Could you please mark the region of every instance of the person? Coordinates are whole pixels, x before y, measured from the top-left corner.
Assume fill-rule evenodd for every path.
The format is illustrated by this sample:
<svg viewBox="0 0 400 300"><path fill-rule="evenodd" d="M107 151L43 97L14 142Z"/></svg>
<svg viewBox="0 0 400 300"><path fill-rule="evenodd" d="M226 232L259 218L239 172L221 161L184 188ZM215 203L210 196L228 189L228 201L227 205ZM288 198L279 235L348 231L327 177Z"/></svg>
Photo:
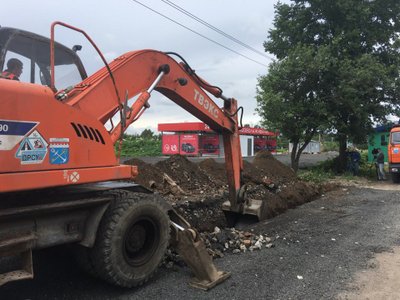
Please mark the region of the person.
<svg viewBox="0 0 400 300"><path fill-rule="evenodd" d="M0 78L10 79L11 80L15 80L19 81L19 77L22 73L23 68L23 64L20 60L15 58L12 58L8 60L7 65L7 69L3 71L0 75Z"/></svg>
<svg viewBox="0 0 400 300"><path fill-rule="evenodd" d="M378 171L377 169L378 176L378 180L386 180L386 178L384 170L384 154L380 148L378 148L377 151L376 162L378 166Z"/></svg>
<svg viewBox="0 0 400 300"><path fill-rule="evenodd" d="M350 154L350 158L352 162L352 168L353 176L358 176L359 172L359 165L361 158L360 152L359 152L357 148L353 148Z"/></svg>

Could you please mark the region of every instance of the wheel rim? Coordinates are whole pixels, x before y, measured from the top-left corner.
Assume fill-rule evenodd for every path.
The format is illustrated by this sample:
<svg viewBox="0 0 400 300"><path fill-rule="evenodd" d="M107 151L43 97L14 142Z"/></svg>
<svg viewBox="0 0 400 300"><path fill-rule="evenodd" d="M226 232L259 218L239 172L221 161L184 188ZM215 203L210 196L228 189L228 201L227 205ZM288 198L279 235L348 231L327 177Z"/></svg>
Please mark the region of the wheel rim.
<svg viewBox="0 0 400 300"><path fill-rule="evenodd" d="M123 246L125 260L133 267L137 267L142 265L149 261L152 257L157 248L160 241L159 228L158 224L151 219L146 217L143 217L132 224L128 229L124 237L124 248Z"/></svg>

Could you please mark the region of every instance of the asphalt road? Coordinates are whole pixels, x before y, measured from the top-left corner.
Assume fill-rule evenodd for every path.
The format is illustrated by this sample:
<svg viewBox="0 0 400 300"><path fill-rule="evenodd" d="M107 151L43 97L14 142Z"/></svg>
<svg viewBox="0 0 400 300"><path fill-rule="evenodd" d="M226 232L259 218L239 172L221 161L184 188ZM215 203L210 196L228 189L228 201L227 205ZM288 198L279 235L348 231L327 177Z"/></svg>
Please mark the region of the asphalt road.
<svg viewBox="0 0 400 300"><path fill-rule="evenodd" d="M319 162L334 158L338 155L338 152L333 151L327 152L312 154L301 154L299 162L299 168L302 169L315 165ZM163 156L159 157L141 157L140 159L149 164L154 164L160 161L168 159L168 156ZM210 157L217 161L217 162L222 163L225 161L223 157L207 156L200 157L188 157L188 159L194 162L199 162ZM289 154L278 154L273 156L283 163L288 166L290 166L291 159ZM247 161L252 162L255 157L244 157L243 159ZM122 163L130 158L125 157L120 159Z"/></svg>
<svg viewBox="0 0 400 300"><path fill-rule="evenodd" d="M188 286L190 275L188 268L162 269L154 279L143 287L130 290L113 287L90 277L81 272L65 252L58 250L39 251L35 255L36 278L31 281L14 282L0 288L0 299L323 299L333 299L343 291L352 289L351 284L356 273L376 267L370 260L378 253L385 252L400 244L399 230L400 226L400 188L387 182L380 182L371 187L349 187L330 192L318 199L269 220L249 225L241 225L244 229L266 234L275 239L273 248L239 254L231 254L215 261L219 269L232 272L232 277L222 284L207 292L194 289Z"/></svg>

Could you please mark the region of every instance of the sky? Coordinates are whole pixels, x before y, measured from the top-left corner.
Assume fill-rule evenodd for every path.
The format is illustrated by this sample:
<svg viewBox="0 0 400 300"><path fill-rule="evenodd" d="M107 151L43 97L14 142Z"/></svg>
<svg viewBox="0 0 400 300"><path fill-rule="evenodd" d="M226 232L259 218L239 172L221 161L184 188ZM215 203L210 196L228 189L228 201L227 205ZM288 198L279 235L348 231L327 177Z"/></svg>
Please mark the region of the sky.
<svg viewBox="0 0 400 300"><path fill-rule="evenodd" d="M160 0L138 0L149 7L238 53L232 52L166 19L132 0L88 0L84 1L68 0L51 0L29 1L16 0L7 5L7 9L2 9L0 13L0 26L19 28L48 37L50 36L50 26L53 21L61 21L84 30L95 42L109 61L128 51L146 49L178 52L195 69L197 74L213 85L221 87L225 96L237 98L239 106L244 106L243 124L258 125L261 119L255 111L257 78L267 73L267 66L272 60L273 56L267 53L268 59L232 41L183 14ZM272 26L274 15L274 6L278 0L208 0L196 1L170 0L175 4L217 28L258 51L264 53L263 42L267 39L268 31ZM196 118L159 93L153 92L149 102L151 106L140 119L130 126L127 133L139 133L146 128L156 131L158 123L188 122L198 121ZM76 44L84 44L79 54L89 74L103 66L100 60L79 35L59 29L56 33L56 40L70 47ZM213 98L219 106L223 105L222 100ZM259 62L258 64L241 56L241 54ZM289 0L280 1L288 4Z"/></svg>

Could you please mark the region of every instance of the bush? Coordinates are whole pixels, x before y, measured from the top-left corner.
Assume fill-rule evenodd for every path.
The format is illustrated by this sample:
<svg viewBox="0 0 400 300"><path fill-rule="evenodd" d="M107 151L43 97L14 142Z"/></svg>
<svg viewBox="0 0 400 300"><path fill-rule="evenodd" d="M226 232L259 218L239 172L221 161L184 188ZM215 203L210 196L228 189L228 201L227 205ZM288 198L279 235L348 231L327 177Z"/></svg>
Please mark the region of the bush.
<svg viewBox="0 0 400 300"><path fill-rule="evenodd" d="M305 170L300 170L298 174L298 177L303 180L312 182L316 183L320 183L332 178L334 178L335 175L333 170L334 170L335 163L334 159L330 159L319 163L318 165L310 168L311 169Z"/></svg>
<svg viewBox="0 0 400 300"><path fill-rule="evenodd" d="M161 140L158 136L146 137L126 135L123 140L122 145L120 156L129 157L152 156L162 156L161 149L162 145L161 144ZM119 150L118 142L115 148L117 155Z"/></svg>
<svg viewBox="0 0 400 300"><path fill-rule="evenodd" d="M339 151L339 143L336 141L324 141L322 145L322 152L335 151Z"/></svg>

